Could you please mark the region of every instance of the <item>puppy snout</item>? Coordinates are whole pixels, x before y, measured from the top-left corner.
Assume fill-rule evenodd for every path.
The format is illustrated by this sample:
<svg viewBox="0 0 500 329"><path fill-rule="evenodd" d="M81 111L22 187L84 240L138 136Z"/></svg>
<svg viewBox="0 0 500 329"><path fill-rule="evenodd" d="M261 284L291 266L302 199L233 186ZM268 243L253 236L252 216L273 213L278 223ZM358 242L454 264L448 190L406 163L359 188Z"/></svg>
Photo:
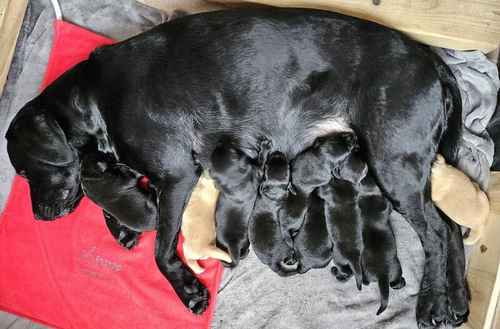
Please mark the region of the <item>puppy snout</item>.
<svg viewBox="0 0 500 329"><path fill-rule="evenodd" d="M299 263L295 255L296 254L291 254L283 259L279 264L282 271L286 273L297 272L299 267Z"/></svg>

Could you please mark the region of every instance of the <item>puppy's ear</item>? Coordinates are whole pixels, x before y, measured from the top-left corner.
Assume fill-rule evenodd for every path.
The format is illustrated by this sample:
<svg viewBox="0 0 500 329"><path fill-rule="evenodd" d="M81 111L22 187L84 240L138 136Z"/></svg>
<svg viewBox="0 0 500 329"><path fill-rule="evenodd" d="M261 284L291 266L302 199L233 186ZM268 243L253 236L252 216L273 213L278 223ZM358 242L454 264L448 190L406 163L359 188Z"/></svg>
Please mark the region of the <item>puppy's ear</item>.
<svg viewBox="0 0 500 329"><path fill-rule="evenodd" d="M360 157L353 153L350 154L340 165L334 168L333 172L333 176L339 179L348 181L356 185L358 185L361 181L367 175L368 171L368 166Z"/></svg>

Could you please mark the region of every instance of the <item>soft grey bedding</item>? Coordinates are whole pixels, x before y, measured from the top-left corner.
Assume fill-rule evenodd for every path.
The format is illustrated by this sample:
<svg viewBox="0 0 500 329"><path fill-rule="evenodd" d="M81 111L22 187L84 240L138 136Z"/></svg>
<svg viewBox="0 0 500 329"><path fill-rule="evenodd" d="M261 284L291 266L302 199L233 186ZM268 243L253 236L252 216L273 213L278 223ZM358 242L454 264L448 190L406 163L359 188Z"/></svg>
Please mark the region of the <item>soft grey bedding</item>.
<svg viewBox="0 0 500 329"><path fill-rule="evenodd" d="M390 307L380 316L375 316L379 301L375 285L364 287L362 293L357 293L354 282L338 283L331 275L328 268L308 272L304 275L287 278L280 278L258 261L253 253L234 270L227 271L219 293L215 315L212 327L219 329L240 328L303 329L416 328L414 312L423 263L423 252L418 238L409 225L399 214L394 213L391 220L397 237L398 250L407 284L403 290L391 292ZM54 14L49 0L34 0L30 2L6 88L0 100L0 136L4 136L8 123L25 102L36 95L48 58L51 43ZM104 0L83 1L73 0L60 0L65 19L115 39L120 40L140 32L166 20L166 15L138 4L131 0L120 1ZM476 178L484 179L484 173L488 171L492 156L491 142L484 133L484 128L491 115L491 98L498 88L498 75L495 65L482 61L483 73L465 74L468 85L474 86L474 78L488 88L474 88L474 113L469 115L476 128L471 135L480 136L479 142L467 144L474 154L478 154L486 160L474 161L474 157L463 166L469 166L469 174ZM14 172L7 157L4 138L0 138L0 207L5 203ZM0 328L32 328L33 324L29 321L0 312ZM462 60L461 66L467 69Z"/></svg>

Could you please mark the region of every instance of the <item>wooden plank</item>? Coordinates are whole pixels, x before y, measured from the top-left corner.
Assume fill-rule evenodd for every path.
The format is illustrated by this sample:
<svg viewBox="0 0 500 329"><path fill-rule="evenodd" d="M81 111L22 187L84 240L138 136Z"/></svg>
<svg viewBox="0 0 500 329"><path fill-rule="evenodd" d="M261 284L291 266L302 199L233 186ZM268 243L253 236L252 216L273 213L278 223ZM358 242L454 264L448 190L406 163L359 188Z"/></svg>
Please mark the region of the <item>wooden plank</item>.
<svg viewBox="0 0 500 329"><path fill-rule="evenodd" d="M462 50L478 49L486 53L496 49L500 43L500 1L496 0L349 0L209 0L221 3L235 3L240 1L286 7L294 7L315 8L335 11L373 21L401 31L421 42L436 46Z"/></svg>
<svg viewBox="0 0 500 329"><path fill-rule="evenodd" d="M2 94L3 88L6 81L10 66L13 56L18 36L22 23L27 6L28 0L0 0L0 95Z"/></svg>
<svg viewBox="0 0 500 329"><path fill-rule="evenodd" d="M184 11L188 13L196 13L216 10L225 9L228 7L224 5L219 3L209 3L203 0L137 0L137 2L144 4L151 7L159 9L168 13L171 13L175 10L179 10Z"/></svg>
<svg viewBox="0 0 500 329"><path fill-rule="evenodd" d="M492 172L488 194L490 200L491 210L484 236L474 248L469 264L468 277L472 300L469 320L467 327L473 329L493 329L496 307L499 299L500 291L500 269L499 265L500 257L500 241L498 238L500 231L500 172Z"/></svg>

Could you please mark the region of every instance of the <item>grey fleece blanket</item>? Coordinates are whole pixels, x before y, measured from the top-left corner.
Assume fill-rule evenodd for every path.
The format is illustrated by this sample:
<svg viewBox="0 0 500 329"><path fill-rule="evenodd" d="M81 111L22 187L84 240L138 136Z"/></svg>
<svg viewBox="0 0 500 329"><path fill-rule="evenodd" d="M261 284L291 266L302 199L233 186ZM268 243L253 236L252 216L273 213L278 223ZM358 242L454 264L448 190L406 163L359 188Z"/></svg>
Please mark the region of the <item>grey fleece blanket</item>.
<svg viewBox="0 0 500 329"><path fill-rule="evenodd" d="M378 306L378 294L375 284L365 288L358 294L352 281L342 284L335 281L328 268L308 272L304 275L287 278L280 278L258 261L253 253L235 270L227 271L218 296L213 328L273 328L349 329L358 328L416 328L414 313L419 284L422 273L423 253L418 237L400 215L394 213L392 221L396 234L399 254L408 285L401 291L391 291L390 306L380 317L374 316ZM52 36L52 25L54 16L49 0L32 0L25 20L6 88L0 100L0 136L4 135L9 122L25 102L36 95L48 58ZM166 15L137 4L131 0L122 1L102 0L87 1L61 0L63 15L67 20L115 39L120 40L140 32L166 20ZM4 138L0 138L0 207L5 203L14 172L7 157ZM489 88L485 96L480 88L475 115L481 118L485 127L490 116L481 104L495 88ZM473 177L480 177L473 172L488 172L488 161L468 161ZM0 313L0 328L8 328L15 318ZM29 328L31 323L17 318L11 328ZM493 153L486 147L480 152L474 143L470 146L472 151L485 153L486 159L490 159ZM474 133L481 136L484 128ZM489 63L484 63L487 70L491 70ZM470 83L474 89L474 79Z"/></svg>

